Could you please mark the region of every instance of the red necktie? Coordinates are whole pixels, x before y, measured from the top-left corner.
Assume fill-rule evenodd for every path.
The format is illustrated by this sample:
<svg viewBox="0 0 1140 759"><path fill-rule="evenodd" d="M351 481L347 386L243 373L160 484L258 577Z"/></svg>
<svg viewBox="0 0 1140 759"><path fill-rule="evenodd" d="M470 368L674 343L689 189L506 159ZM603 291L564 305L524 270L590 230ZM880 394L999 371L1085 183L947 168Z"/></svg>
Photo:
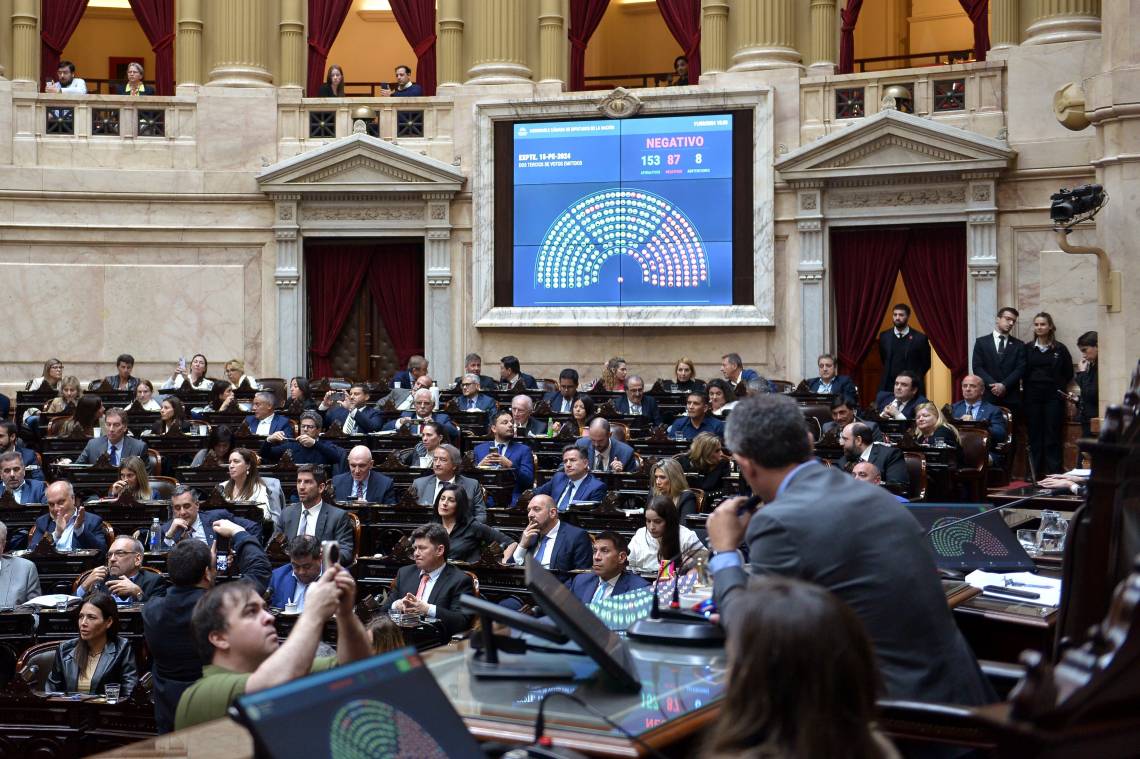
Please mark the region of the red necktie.
<svg viewBox="0 0 1140 759"><path fill-rule="evenodd" d="M416 593L416 597L422 599L425 590L429 580L429 574L426 572L421 572L421 577L419 585Z"/></svg>

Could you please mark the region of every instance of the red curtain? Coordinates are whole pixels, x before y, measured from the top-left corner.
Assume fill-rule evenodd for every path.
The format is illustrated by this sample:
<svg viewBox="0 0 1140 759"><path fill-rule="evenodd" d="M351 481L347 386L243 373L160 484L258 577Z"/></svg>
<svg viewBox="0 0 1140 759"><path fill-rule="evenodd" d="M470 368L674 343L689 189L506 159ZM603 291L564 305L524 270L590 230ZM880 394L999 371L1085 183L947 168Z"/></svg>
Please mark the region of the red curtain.
<svg viewBox="0 0 1140 759"><path fill-rule="evenodd" d="M41 68L40 87L48 80L56 80L61 55L63 50L83 16L87 5L87 0L41 0ZM82 78L83 72L76 72Z"/></svg>
<svg viewBox="0 0 1140 759"><path fill-rule="evenodd" d="M309 97L317 96L321 85L325 80L326 73L325 68L330 48L334 42L352 4L352 0L308 0L308 23L309 29L308 52L307 87Z"/></svg>
<svg viewBox="0 0 1140 759"><path fill-rule="evenodd" d="M988 13L989 9L989 0L958 0L973 24L974 56L977 61L984 61L988 50L990 46Z"/></svg>
<svg viewBox="0 0 1140 759"><path fill-rule="evenodd" d="M570 5L570 19L568 35L570 46L570 58L569 91L579 91L585 89L584 74L585 54L588 42L605 14L609 0L574 0Z"/></svg>
<svg viewBox="0 0 1140 759"><path fill-rule="evenodd" d="M368 275L369 289L396 353L398 366L404 366L412 355L423 355L425 351L423 330L424 296L423 255L419 245L410 244L406 245L385 245L382 249L372 251Z"/></svg>
<svg viewBox="0 0 1140 759"><path fill-rule="evenodd" d="M436 35L435 4L434 0L391 0L390 5L396 20L417 57L417 62L413 80L421 86L425 96L436 95L436 56L435 51Z"/></svg>
<svg viewBox="0 0 1140 759"><path fill-rule="evenodd" d="M854 57L854 31L860 12L863 0L847 0L846 7L840 10L841 22L841 28L838 73L843 74L853 73Z"/></svg>
<svg viewBox="0 0 1140 759"><path fill-rule="evenodd" d="M831 233L831 281L835 297L838 355L841 372L848 373L861 389L865 386L862 376L862 361L878 335L879 327L895 284L907 245L907 232L896 228L862 228L858 229L834 229ZM807 313L802 318L812 318Z"/></svg>
<svg viewBox="0 0 1140 759"><path fill-rule="evenodd" d="M968 369L967 354L966 232L963 224L953 226L916 228L911 231L906 254L901 266L904 283L911 298L916 317L922 324L934 348L951 371L954 400L961 398L960 384Z"/></svg>
<svg viewBox="0 0 1140 759"><path fill-rule="evenodd" d="M312 339L312 364L311 377L331 376L330 352L351 309L369 264L369 248L358 245L326 244L310 244L305 246L305 261L308 299Z"/></svg>
<svg viewBox="0 0 1140 759"><path fill-rule="evenodd" d="M696 84L700 74L701 4L700 0L657 0L657 5L668 29L680 45L688 61L689 69L689 83Z"/></svg>
<svg viewBox="0 0 1140 759"><path fill-rule="evenodd" d="M154 52L156 61L154 75L156 94L162 96L173 95L175 89L174 62L175 19L174 0L130 0L130 5Z"/></svg>

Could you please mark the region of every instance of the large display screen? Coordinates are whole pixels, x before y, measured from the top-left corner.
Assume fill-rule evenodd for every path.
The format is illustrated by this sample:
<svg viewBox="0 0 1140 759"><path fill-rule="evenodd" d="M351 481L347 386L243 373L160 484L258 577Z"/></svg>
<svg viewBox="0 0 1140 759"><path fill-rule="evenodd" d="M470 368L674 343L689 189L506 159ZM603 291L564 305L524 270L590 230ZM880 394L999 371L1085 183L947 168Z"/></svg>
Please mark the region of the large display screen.
<svg viewBox="0 0 1140 759"><path fill-rule="evenodd" d="M608 119L549 122L515 122L512 126L513 166L513 305L522 307L732 305L733 299L733 113L714 113L616 120Z"/></svg>

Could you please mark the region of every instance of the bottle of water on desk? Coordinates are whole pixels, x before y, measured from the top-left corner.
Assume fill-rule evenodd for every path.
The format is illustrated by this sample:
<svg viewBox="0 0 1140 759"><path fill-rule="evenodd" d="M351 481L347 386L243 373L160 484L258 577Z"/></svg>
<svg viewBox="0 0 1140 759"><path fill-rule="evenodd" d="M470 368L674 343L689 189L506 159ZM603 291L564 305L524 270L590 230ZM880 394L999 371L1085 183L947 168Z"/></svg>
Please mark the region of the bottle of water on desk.
<svg viewBox="0 0 1140 759"><path fill-rule="evenodd" d="M156 517L152 519L148 540L148 550L152 552L157 552L159 549L159 544L161 528L159 519Z"/></svg>

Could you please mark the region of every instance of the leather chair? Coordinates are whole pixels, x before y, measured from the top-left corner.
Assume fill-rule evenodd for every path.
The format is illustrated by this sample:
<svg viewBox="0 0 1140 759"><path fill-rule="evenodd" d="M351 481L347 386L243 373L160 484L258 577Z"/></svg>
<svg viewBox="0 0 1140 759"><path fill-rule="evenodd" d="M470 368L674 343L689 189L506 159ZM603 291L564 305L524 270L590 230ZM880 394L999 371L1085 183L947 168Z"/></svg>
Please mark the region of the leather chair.
<svg viewBox="0 0 1140 759"><path fill-rule="evenodd" d="M16 665L16 673L31 687L37 691L44 691L47 680L52 670L59 645L61 641L51 641L34 645L26 650L18 659Z"/></svg>
<svg viewBox="0 0 1140 759"><path fill-rule="evenodd" d="M359 556L360 552L362 526L360 518L355 512L347 511L348 518L352 526L354 541L354 545L351 565L355 564Z"/></svg>
<svg viewBox="0 0 1140 759"><path fill-rule="evenodd" d="M174 489L178 486L179 482L174 477L160 476L153 476L148 478L151 485L157 492L160 500L170 500Z"/></svg>
<svg viewBox="0 0 1140 759"><path fill-rule="evenodd" d="M697 509L697 513L705 513L705 509L704 506L706 498L706 494L704 490L699 488L689 488L696 498Z"/></svg>
<svg viewBox="0 0 1140 759"><path fill-rule="evenodd" d="M925 455L919 451L904 451L904 455L908 472L909 485L906 497L911 501L920 501L925 500L927 485L927 475Z"/></svg>
<svg viewBox="0 0 1140 759"><path fill-rule="evenodd" d="M148 473L154 475L162 475L162 456L157 450L149 448L147 450L147 463L149 466Z"/></svg>
<svg viewBox="0 0 1140 759"><path fill-rule="evenodd" d="M971 500L978 502L985 500L988 477L989 449L989 434L986 430L971 428L964 428L959 431L963 465L957 471L956 476L957 480L969 487Z"/></svg>

